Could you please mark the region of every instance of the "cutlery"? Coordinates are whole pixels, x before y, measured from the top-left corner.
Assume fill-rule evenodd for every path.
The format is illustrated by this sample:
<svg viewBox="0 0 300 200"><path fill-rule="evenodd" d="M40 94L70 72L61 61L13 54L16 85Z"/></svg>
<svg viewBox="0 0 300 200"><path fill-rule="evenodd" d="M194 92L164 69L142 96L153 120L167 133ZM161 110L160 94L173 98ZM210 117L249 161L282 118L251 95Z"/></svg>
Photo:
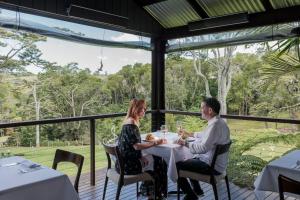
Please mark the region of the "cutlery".
<svg viewBox="0 0 300 200"><path fill-rule="evenodd" d="M26 173L30 171L28 171L23 169L19 169L20 174L21 173Z"/></svg>
<svg viewBox="0 0 300 200"><path fill-rule="evenodd" d="M17 163L12 163L0 165L0 167L7 167L12 166L20 164L16 162Z"/></svg>

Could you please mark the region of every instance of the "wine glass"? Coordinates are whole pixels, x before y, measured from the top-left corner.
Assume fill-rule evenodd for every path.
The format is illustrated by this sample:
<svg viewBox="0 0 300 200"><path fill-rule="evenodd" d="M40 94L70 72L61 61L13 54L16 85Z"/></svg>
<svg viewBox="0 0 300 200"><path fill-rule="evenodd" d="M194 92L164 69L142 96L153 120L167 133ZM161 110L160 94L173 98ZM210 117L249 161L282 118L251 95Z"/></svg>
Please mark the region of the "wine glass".
<svg viewBox="0 0 300 200"><path fill-rule="evenodd" d="M167 125L161 125L160 129L163 134L163 139L166 139L166 135L168 131Z"/></svg>
<svg viewBox="0 0 300 200"><path fill-rule="evenodd" d="M183 127L182 126L182 122L180 121L176 121L176 126L178 133Z"/></svg>

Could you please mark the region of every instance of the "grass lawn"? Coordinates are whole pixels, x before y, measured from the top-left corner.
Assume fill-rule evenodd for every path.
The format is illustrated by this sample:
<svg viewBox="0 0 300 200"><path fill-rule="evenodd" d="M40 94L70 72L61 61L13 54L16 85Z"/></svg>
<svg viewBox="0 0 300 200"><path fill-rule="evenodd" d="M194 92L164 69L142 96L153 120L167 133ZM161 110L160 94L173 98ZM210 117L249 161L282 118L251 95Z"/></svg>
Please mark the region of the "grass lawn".
<svg viewBox="0 0 300 200"><path fill-rule="evenodd" d="M41 147L37 148L33 147L17 147L11 148L7 147L5 148L1 148L0 151L5 153L10 152L11 155L20 155L25 158L41 164L45 166L52 167L52 165L56 149L61 149L66 150L77 153L83 155L85 159L83 168L81 173L90 172L90 151L89 146L64 146L62 147ZM96 146L96 169L102 168L107 165L106 156L102 147ZM58 166L58 170L70 176L74 176L77 170L76 166L71 163L62 163Z"/></svg>
<svg viewBox="0 0 300 200"><path fill-rule="evenodd" d="M277 157L279 157L283 155L283 154L296 147L295 145L291 145L282 143L262 143L253 147L248 151L243 154L244 155L251 155L259 157L268 162Z"/></svg>

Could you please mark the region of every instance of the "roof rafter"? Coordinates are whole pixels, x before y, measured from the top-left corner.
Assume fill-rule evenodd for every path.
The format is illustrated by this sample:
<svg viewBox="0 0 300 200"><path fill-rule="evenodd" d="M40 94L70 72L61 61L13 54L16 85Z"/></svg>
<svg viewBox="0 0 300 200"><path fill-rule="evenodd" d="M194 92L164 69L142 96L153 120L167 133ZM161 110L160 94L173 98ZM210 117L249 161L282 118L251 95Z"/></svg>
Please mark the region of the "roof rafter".
<svg viewBox="0 0 300 200"><path fill-rule="evenodd" d="M196 0L187 0L187 1L191 6L197 13L202 19L209 18L209 16L205 10L198 4Z"/></svg>
<svg viewBox="0 0 300 200"><path fill-rule="evenodd" d="M171 39L199 35L215 33L242 29L256 27L269 25L283 23L291 22L300 20L300 6L293 6L293 7L277 9L271 10L266 12L254 13L248 15L249 22L242 24L235 24L218 27L214 27L208 28L204 30L190 31L188 25L172 28L167 29L161 38L167 39Z"/></svg>
<svg viewBox="0 0 300 200"><path fill-rule="evenodd" d="M270 1L271 0L261 0L261 2L263 5L266 11L274 10L274 9Z"/></svg>

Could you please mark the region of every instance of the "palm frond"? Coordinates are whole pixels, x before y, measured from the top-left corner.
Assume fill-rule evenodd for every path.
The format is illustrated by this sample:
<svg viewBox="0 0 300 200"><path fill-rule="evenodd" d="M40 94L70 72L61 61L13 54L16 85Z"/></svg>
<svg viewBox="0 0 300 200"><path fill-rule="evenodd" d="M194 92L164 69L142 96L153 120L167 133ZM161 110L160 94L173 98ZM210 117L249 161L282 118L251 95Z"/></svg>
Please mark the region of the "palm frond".
<svg viewBox="0 0 300 200"><path fill-rule="evenodd" d="M298 56L298 60L300 60L300 53L299 48L300 42L300 38L296 37L297 38L290 38L286 40L282 41L280 41L273 46L273 47L278 45L278 46L275 51L278 52L277 57L280 57L285 54L288 54L290 50L294 47L296 51Z"/></svg>
<svg viewBox="0 0 300 200"><path fill-rule="evenodd" d="M300 61L294 57L293 57L289 55L284 55L280 57L279 57L275 54L270 54L272 55L268 56L266 60L269 65L270 63L270 66L264 67L260 70L260 74L262 75L263 85L270 85L271 82L277 81L283 76L292 74L300 72Z"/></svg>

